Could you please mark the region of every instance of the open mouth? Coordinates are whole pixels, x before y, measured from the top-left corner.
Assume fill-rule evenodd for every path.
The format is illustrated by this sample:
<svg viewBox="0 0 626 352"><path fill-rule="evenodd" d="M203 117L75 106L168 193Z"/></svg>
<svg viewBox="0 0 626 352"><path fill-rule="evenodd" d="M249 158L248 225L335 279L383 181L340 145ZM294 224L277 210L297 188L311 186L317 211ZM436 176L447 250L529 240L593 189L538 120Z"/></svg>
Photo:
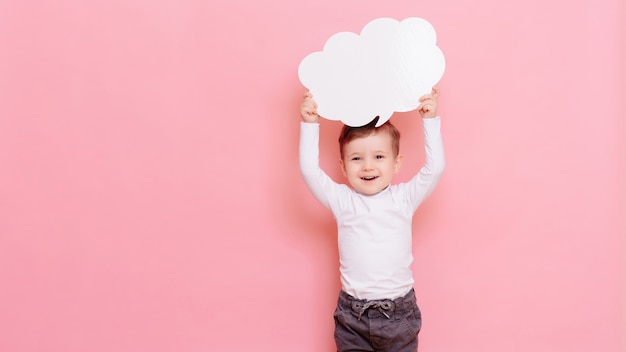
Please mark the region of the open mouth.
<svg viewBox="0 0 626 352"><path fill-rule="evenodd" d="M371 181L379 177L377 176L364 176L366 177L361 177L361 179L367 181Z"/></svg>

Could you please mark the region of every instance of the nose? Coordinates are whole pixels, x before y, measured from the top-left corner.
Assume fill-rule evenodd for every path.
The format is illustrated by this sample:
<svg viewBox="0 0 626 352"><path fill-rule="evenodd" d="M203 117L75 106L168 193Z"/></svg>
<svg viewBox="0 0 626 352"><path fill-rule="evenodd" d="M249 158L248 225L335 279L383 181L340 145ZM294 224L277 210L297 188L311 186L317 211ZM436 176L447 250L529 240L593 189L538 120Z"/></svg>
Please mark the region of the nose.
<svg viewBox="0 0 626 352"><path fill-rule="evenodd" d="M372 170L372 162L368 160L366 160L363 164L363 170Z"/></svg>

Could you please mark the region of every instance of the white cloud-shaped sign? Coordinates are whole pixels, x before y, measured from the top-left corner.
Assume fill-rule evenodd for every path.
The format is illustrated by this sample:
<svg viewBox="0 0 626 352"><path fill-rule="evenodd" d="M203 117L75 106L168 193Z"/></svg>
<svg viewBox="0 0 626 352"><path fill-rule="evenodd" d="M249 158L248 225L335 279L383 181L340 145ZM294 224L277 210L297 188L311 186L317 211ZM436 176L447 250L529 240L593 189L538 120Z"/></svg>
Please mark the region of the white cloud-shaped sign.
<svg viewBox="0 0 626 352"><path fill-rule="evenodd" d="M340 120L345 124L351 126L363 126L379 116L377 125L381 125L389 119L394 112L402 112L414 110L419 106L419 99L422 95L430 93L432 88L442 78L445 68L445 57L436 44L436 34L432 25L426 20L414 17L399 21L389 18L379 18L368 23L362 30L360 35L350 32L336 33L328 39L322 51L311 53L301 61L298 71L300 81L313 95L319 107L318 112L320 116L330 120Z"/></svg>

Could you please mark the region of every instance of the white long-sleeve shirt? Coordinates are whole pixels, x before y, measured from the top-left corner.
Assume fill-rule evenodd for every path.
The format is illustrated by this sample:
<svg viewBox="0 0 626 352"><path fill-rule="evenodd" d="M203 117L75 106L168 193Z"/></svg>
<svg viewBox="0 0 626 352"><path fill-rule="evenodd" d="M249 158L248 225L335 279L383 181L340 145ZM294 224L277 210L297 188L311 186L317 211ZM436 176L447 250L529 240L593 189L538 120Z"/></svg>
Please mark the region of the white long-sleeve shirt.
<svg viewBox="0 0 626 352"><path fill-rule="evenodd" d="M403 296L413 287L414 281L410 266L413 260L412 251L412 218L415 211L420 204L435 188L444 170L445 162L443 147L440 131L440 117L423 120L425 149L426 153L425 164L418 173L408 182L390 186L375 195L364 195L343 184L336 184L319 166L319 123L301 123L300 149L300 169L304 180L315 197L327 208L331 210L337 222L342 290L359 299L392 299Z"/></svg>

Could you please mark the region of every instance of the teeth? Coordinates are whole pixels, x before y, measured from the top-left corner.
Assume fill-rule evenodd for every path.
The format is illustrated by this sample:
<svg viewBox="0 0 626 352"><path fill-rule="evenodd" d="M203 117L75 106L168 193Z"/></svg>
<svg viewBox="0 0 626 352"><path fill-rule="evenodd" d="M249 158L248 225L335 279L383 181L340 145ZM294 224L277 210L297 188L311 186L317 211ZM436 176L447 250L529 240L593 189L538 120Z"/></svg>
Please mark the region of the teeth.
<svg viewBox="0 0 626 352"><path fill-rule="evenodd" d="M378 177L376 176L371 176L369 177L362 177L363 180L372 180Z"/></svg>

